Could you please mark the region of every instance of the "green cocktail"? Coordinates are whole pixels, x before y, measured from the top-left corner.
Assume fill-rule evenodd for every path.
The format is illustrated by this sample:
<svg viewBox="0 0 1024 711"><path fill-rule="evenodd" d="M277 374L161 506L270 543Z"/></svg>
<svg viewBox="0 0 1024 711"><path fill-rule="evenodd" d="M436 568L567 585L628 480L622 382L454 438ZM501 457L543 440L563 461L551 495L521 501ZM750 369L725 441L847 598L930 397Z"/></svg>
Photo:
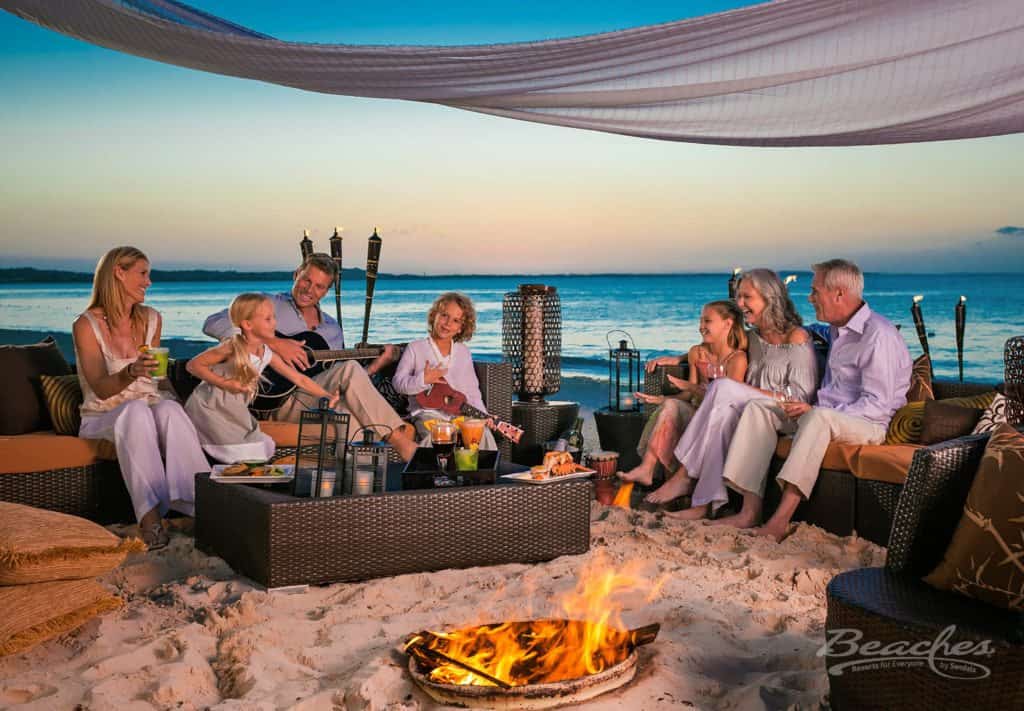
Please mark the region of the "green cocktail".
<svg viewBox="0 0 1024 711"><path fill-rule="evenodd" d="M153 379L167 378L169 352L168 348L160 347L152 347L148 349L148 354L154 358L157 363L155 368L151 372Z"/></svg>
<svg viewBox="0 0 1024 711"><path fill-rule="evenodd" d="M478 469L479 457L479 450L475 448L457 448L454 453L454 457L457 471L475 471Z"/></svg>

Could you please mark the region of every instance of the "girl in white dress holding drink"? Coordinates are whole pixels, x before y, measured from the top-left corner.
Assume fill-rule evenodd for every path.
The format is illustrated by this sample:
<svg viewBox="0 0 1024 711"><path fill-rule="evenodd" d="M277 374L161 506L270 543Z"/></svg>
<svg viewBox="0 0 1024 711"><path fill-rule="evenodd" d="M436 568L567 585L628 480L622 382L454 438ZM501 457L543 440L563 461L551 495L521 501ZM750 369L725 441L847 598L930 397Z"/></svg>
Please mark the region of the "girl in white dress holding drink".
<svg viewBox="0 0 1024 711"><path fill-rule="evenodd" d="M204 450L213 458L223 462L270 459L276 449L273 440L259 429L259 425L247 407L255 394L262 371L269 366L308 393L329 399L329 406L333 408L339 398L287 364L268 347L265 340L275 336L276 318L272 302L265 294L245 293L235 298L229 309L230 318L238 333L190 360L187 366L189 372L202 380L186 403L185 409L195 425Z"/></svg>

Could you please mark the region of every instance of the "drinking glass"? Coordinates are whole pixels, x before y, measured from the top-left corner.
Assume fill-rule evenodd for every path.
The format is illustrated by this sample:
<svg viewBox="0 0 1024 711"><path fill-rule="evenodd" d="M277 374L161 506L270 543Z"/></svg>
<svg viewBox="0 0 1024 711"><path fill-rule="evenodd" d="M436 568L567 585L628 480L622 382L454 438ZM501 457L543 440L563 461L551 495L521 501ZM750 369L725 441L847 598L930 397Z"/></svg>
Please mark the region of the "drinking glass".
<svg viewBox="0 0 1024 711"><path fill-rule="evenodd" d="M451 458L455 445L455 438L458 427L450 422L442 421L437 421L431 425L430 432L432 443L436 456L438 469L444 474L448 471L448 465Z"/></svg>
<svg viewBox="0 0 1024 711"><path fill-rule="evenodd" d="M796 402L795 394L792 386L785 384L778 389L773 391L774 399L781 404Z"/></svg>
<svg viewBox="0 0 1024 711"><path fill-rule="evenodd" d="M150 375L155 379L167 378L169 355L169 349L165 347L150 347L147 352L151 356L156 360L156 366Z"/></svg>
<svg viewBox="0 0 1024 711"><path fill-rule="evenodd" d="M482 419L476 419L470 418L462 421L459 425L462 443L463 446L469 448L475 445L479 445L482 439L486 421Z"/></svg>
<svg viewBox="0 0 1024 711"><path fill-rule="evenodd" d="M724 364L720 363L713 363L707 360L703 365L704 374L708 381L712 381L718 378L726 376L726 369Z"/></svg>

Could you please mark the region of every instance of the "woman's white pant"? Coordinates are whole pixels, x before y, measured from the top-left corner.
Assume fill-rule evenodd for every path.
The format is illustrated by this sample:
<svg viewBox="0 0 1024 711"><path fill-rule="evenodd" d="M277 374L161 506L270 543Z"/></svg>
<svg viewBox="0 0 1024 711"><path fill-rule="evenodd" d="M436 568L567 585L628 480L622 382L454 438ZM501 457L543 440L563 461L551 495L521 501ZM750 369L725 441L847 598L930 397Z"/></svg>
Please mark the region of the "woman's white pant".
<svg viewBox="0 0 1024 711"><path fill-rule="evenodd" d="M210 470L201 448L195 428L180 404L172 400L164 400L152 405L143 400L130 400L107 412L83 415L79 436L91 439L106 439L114 442L120 468L131 498L137 521L156 507L162 516L172 509L190 516L194 514L194 474Z"/></svg>

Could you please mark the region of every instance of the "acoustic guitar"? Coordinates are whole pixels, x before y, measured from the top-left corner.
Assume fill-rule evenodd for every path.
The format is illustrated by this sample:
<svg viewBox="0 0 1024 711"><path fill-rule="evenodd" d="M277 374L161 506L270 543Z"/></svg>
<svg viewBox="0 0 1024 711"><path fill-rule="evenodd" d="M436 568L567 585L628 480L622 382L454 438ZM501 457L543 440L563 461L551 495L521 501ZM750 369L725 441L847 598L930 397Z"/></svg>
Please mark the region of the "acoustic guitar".
<svg viewBox="0 0 1024 711"><path fill-rule="evenodd" d="M442 381L432 385L426 390L416 394L415 398L418 404L425 409L436 410L452 416L459 415L488 420L492 423L490 428L514 443L518 444L525 431L507 421L503 420L476 408L466 402L466 396L453 388L446 382Z"/></svg>
<svg viewBox="0 0 1024 711"><path fill-rule="evenodd" d="M310 363L309 367L299 372L311 378L326 370L331 363L343 360L372 360L383 352L383 347L378 346L347 349L330 349L324 338L311 330L292 335L288 335L276 332L276 337L300 341ZM296 388L292 382L272 368L267 368L263 373L256 396L249 408L259 412L270 412L280 407Z"/></svg>

